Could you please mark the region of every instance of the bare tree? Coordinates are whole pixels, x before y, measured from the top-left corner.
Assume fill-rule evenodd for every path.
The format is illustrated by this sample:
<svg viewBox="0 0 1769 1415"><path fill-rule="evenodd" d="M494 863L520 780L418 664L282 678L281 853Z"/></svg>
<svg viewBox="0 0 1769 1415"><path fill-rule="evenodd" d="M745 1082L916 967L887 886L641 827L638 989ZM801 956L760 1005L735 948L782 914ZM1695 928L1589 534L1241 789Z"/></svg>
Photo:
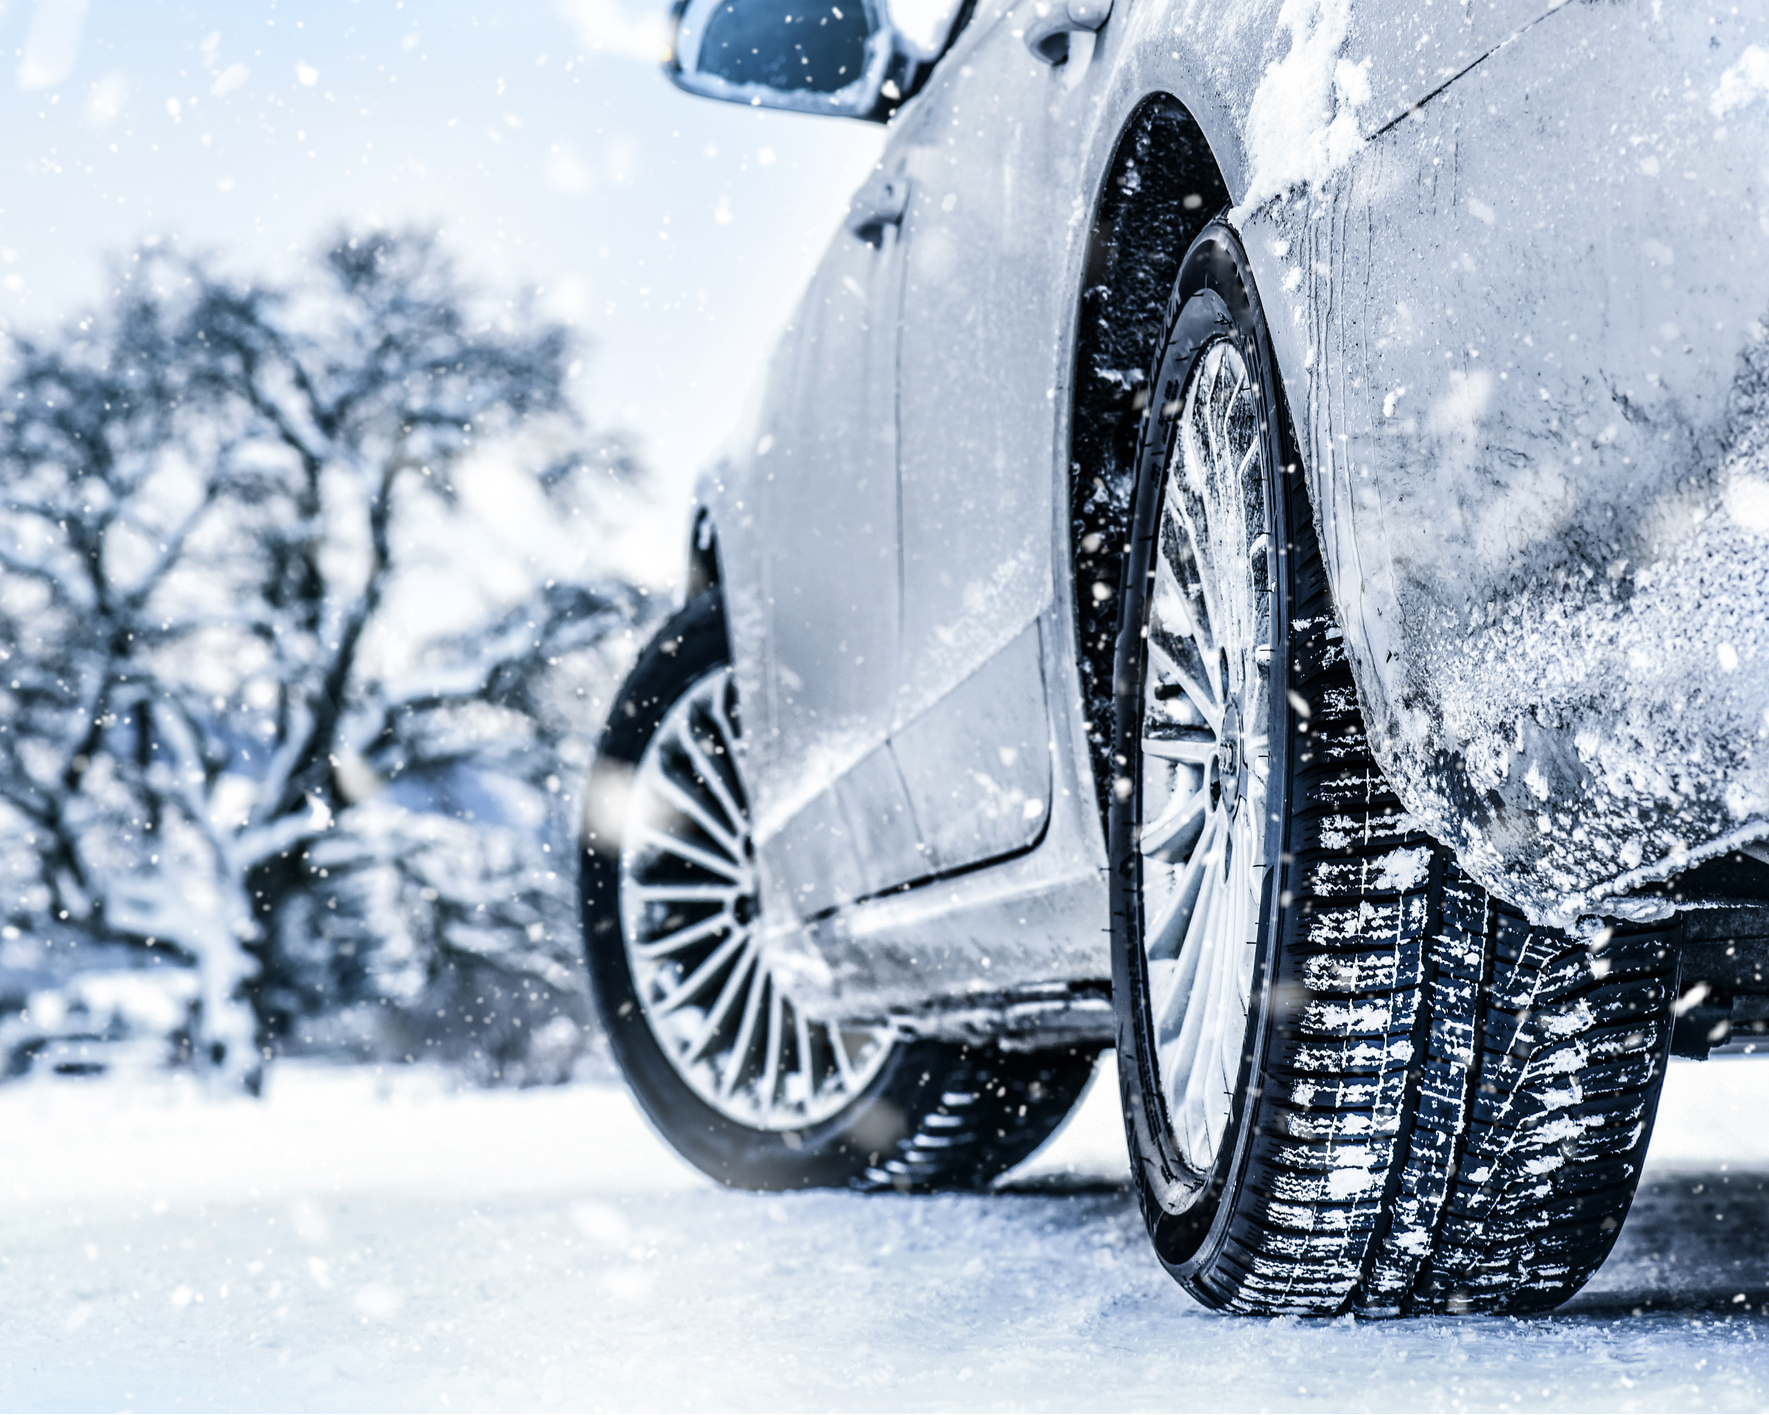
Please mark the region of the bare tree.
<svg viewBox="0 0 1769 1415"><path fill-rule="evenodd" d="M438 781L468 768L511 774L516 741L555 752L564 738L536 736L531 683L631 619L638 599L622 587L549 586L519 608L521 635L507 613L403 660L404 683L388 678L399 626L385 622L388 600L417 527L460 517L455 481L465 458L520 437L537 482L568 515L607 477L634 470L618 442L588 439L566 396L570 346L565 330L522 316L475 320L470 295L430 235L340 237L322 255L313 281L292 289L226 282L202 262L142 252L121 274L113 309L48 343L19 341L0 419L0 629L11 646L0 688L0 799L20 817L41 862L37 880L9 908L16 917L172 951L200 969L200 1053L208 1063L249 1081L297 1019L329 1001L310 963L373 913L341 906L333 868L363 884L369 863L411 877L436 841L408 822L390 829L385 802L362 839L346 840L340 817L406 771ZM462 738L472 708L485 720ZM414 814L448 815L443 800Z"/></svg>

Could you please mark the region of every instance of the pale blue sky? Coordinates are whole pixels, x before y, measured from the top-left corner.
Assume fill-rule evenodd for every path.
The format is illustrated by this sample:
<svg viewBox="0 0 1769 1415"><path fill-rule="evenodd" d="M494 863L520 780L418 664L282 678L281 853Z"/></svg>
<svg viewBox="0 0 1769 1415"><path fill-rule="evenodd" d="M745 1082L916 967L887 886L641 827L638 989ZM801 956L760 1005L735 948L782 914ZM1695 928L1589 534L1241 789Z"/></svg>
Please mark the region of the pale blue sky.
<svg viewBox="0 0 1769 1415"><path fill-rule="evenodd" d="M283 4L227 0L0 0L0 328L37 329L92 302L102 290L103 257L153 235L219 251L233 267L275 273L339 221L439 224L472 273L495 287L544 286L546 306L596 340L584 387L591 412L634 431L659 475L655 503L627 552L659 584L676 576L682 500L695 470L723 438L779 326L882 140L875 125L763 112L691 98L669 87L648 54L658 40L652 13L625 0L545 0L502 6L387 0Z"/></svg>

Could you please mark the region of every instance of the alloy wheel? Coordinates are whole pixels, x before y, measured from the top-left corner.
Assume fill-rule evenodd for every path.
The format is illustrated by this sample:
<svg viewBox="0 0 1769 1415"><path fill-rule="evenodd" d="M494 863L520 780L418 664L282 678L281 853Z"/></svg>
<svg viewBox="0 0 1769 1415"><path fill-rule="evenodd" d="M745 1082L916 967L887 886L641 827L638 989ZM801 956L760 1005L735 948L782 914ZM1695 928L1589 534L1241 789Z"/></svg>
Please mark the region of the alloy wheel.
<svg viewBox="0 0 1769 1415"><path fill-rule="evenodd" d="M1164 483L1154 580L1150 588L1140 741L1139 849L1151 1033L1158 1061L1158 1080L1177 1154L1200 1188L1210 1173L1229 1125L1243 1055L1269 860L1270 676L1273 607L1270 522L1261 457L1263 432L1254 381L1235 342L1219 338L1200 354L1186 385Z"/></svg>
<svg viewBox="0 0 1769 1415"><path fill-rule="evenodd" d="M696 680L665 714L634 769L620 856L619 891L626 953L636 995L662 1052L697 1095L725 1117L756 1129L792 1132L827 1120L853 1100L881 1068L893 1045L891 1030L815 1019L797 1004L769 967L758 928L758 887L746 794L737 763L738 718L730 669L722 666Z"/></svg>

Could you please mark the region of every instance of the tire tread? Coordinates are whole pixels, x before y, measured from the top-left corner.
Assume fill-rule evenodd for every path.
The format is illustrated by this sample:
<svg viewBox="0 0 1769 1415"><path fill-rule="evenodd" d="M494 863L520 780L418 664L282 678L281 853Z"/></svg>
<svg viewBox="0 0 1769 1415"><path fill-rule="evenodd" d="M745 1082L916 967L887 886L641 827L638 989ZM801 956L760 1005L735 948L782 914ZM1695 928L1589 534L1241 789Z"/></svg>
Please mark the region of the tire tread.
<svg viewBox="0 0 1769 1415"><path fill-rule="evenodd" d="M1543 1310L1572 1295L1608 1253L1632 1199L1666 1068L1678 967L1676 926L1614 926L1590 940L1532 924L1479 886L1406 809L1375 761L1275 376L1267 453L1288 542L1279 558L1288 587L1285 692L1291 706L1285 841L1271 893L1281 911L1259 983L1264 1011L1250 1031L1234 1141L1203 1190L1171 1184L1145 1029L1139 1023L1142 946L1132 819L1113 815L1115 980L1119 989L1121 1049L1137 1054L1124 1090L1134 1170L1148 1228L1163 1264L1206 1304L1245 1313L1318 1315ZM1237 280L1246 304L1235 336L1260 347L1250 364L1270 368L1270 344L1235 233L1208 227L1182 262L1151 384L1171 377L1174 399L1214 307L1188 315L1189 290L1216 299ZM1127 555L1117 692L1119 761L1134 761L1140 708L1140 598ZM1160 420L1149 420L1139 452L1132 541L1145 543L1168 453Z"/></svg>

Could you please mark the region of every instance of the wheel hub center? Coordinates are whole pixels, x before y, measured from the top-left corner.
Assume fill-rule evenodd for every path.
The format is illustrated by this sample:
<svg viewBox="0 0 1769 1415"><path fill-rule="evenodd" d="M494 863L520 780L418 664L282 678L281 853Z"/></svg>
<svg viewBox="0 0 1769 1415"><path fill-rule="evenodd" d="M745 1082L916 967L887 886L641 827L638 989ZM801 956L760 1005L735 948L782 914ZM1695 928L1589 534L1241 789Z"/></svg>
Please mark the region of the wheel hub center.
<svg viewBox="0 0 1769 1415"><path fill-rule="evenodd" d="M1224 806L1232 811L1240 793L1240 777L1245 755L1238 710L1231 701L1226 710L1215 763L1215 772Z"/></svg>

